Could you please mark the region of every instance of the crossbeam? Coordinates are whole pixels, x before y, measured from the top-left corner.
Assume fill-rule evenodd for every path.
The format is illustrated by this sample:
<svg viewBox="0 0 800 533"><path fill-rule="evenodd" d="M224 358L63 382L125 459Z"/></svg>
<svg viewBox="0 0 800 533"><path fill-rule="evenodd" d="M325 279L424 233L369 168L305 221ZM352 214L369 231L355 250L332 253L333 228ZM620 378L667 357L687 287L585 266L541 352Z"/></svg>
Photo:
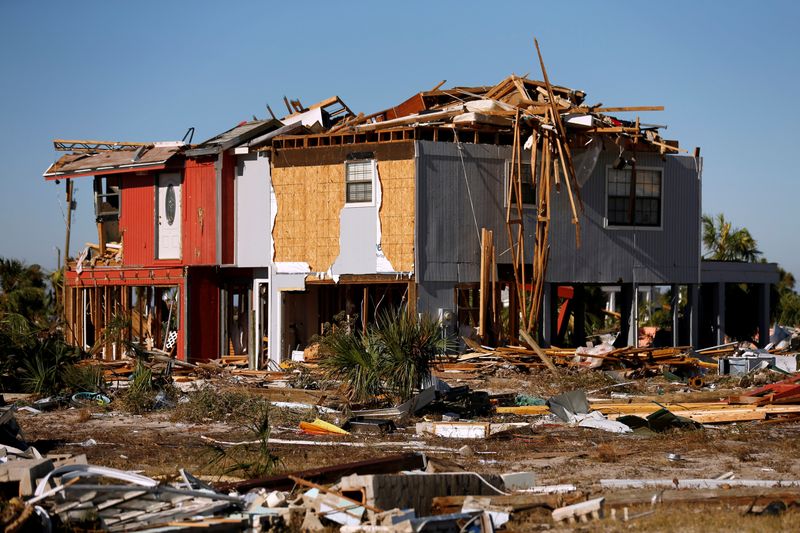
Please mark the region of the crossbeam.
<svg viewBox="0 0 800 533"><path fill-rule="evenodd" d="M55 150L60 151L88 151L111 150L133 150L145 146L149 146L153 143L137 142L124 142L110 141L88 140L77 140L55 139L53 142Z"/></svg>

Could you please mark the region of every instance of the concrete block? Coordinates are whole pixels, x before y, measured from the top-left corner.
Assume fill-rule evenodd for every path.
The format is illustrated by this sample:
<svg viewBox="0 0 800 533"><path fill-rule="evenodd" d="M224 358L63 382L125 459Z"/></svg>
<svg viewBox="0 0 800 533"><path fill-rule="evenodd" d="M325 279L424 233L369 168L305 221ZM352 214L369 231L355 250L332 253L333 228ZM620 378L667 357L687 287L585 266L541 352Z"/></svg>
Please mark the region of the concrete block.
<svg viewBox="0 0 800 533"><path fill-rule="evenodd" d="M516 472L512 473L500 474L502 480L506 491L524 490L531 489L535 486L535 474L532 472Z"/></svg>
<svg viewBox="0 0 800 533"><path fill-rule="evenodd" d="M54 468L58 468L62 466L74 465L79 464L88 464L87 457L85 454L81 454L64 456L63 455L53 456L48 454L46 458L52 460Z"/></svg>
<svg viewBox="0 0 800 533"><path fill-rule="evenodd" d="M29 496L33 495L36 485L37 480L53 470L53 462L48 459L19 459L0 464L0 482L19 482L19 496Z"/></svg>

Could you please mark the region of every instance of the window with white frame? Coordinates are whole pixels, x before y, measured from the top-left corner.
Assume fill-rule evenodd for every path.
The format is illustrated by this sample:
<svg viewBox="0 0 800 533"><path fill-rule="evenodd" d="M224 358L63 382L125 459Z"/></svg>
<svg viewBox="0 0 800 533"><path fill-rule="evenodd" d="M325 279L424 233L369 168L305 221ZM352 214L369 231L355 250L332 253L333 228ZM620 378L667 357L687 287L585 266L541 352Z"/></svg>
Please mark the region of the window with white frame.
<svg viewBox="0 0 800 533"><path fill-rule="evenodd" d="M521 196L523 208L536 208L536 199L535 186L530 163L521 163ZM516 192L512 187L509 198L509 183L512 172L512 162L508 161L506 165L506 189L507 204L510 203L513 207L516 203L515 196Z"/></svg>
<svg viewBox="0 0 800 533"><path fill-rule="evenodd" d="M369 203L373 202L373 187L376 170L376 165L374 160L354 160L345 162L346 195L346 204L352 204Z"/></svg>
<svg viewBox="0 0 800 533"><path fill-rule="evenodd" d="M607 171L607 218L609 226L628 226L657 227L661 226L662 206L662 171L658 169L628 167L621 169L610 167Z"/></svg>

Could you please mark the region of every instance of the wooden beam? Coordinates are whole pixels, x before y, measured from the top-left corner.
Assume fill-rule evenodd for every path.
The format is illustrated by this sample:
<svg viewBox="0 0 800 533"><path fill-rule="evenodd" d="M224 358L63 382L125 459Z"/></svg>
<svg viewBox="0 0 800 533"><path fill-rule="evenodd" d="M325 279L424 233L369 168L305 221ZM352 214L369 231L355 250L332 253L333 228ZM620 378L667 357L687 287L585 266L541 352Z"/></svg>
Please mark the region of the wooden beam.
<svg viewBox="0 0 800 533"><path fill-rule="evenodd" d="M519 333L523 341L527 343L536 353L538 357L542 360L547 367L554 375L558 376L558 371L552 360L539 346L524 329L520 329Z"/></svg>
<svg viewBox="0 0 800 533"><path fill-rule="evenodd" d="M489 285L490 281L491 260L490 256L493 238L492 231L482 227L481 234L481 251L479 300L480 298L479 313L479 336L485 343L487 335L487 326L486 328L488 306L490 291Z"/></svg>
<svg viewBox="0 0 800 533"><path fill-rule="evenodd" d="M603 107L599 106L595 107L587 106L581 106L579 107L574 107L569 111L576 113L602 113L625 112L661 111L664 111L664 106L638 106L616 107Z"/></svg>
<svg viewBox="0 0 800 533"><path fill-rule="evenodd" d="M297 484L311 488L315 488L322 492L333 495L337 497L350 502L373 512L378 513L382 513L383 511L377 508L350 498L338 492L317 484L292 475L286 476Z"/></svg>

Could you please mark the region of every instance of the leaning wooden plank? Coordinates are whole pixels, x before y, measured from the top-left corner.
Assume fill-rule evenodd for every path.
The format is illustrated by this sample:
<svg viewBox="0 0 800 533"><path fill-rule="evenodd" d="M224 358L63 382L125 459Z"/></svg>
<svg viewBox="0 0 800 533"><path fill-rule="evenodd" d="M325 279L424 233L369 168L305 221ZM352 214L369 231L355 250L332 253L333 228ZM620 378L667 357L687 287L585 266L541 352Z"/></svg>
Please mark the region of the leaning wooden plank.
<svg viewBox="0 0 800 533"><path fill-rule="evenodd" d="M547 356L533 339L527 332L522 329L520 329L519 333L523 340L535 351L538 356L544 363L548 368L554 375L558 375L557 369L551 358Z"/></svg>
<svg viewBox="0 0 800 533"><path fill-rule="evenodd" d="M430 122L436 120L441 120L462 114L464 111L464 107L458 109L452 110L429 113L413 115L390 120L383 121L370 124L365 124L354 126L355 131L371 131L401 125Z"/></svg>

